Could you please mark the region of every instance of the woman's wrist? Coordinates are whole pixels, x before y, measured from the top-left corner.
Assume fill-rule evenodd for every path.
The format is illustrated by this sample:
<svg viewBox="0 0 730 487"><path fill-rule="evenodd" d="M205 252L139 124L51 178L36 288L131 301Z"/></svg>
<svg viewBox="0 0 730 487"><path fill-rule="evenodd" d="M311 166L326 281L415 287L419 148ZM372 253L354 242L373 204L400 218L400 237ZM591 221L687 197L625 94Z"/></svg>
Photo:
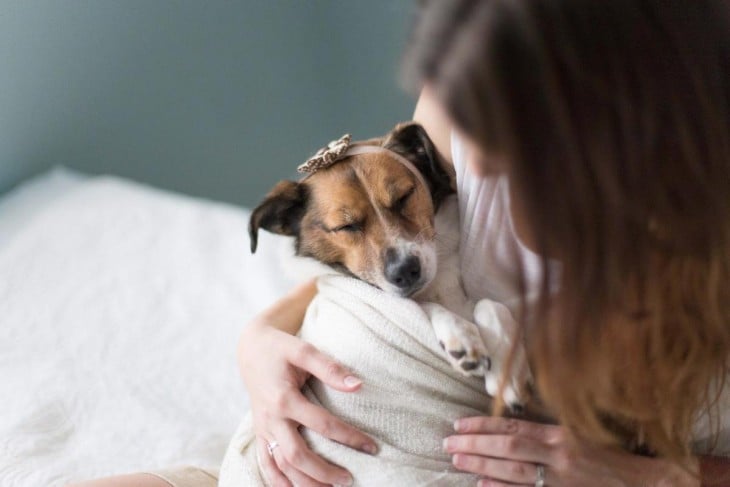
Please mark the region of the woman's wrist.
<svg viewBox="0 0 730 487"><path fill-rule="evenodd" d="M262 332L264 327L269 327L270 325L266 323L266 321L259 316L257 316L248 323L246 325L240 333L237 348L237 354L240 362L242 357L246 355L247 348L252 342L254 337L258 334Z"/></svg>
<svg viewBox="0 0 730 487"><path fill-rule="evenodd" d="M673 462L663 459L635 456L633 460L635 464L633 469L628 470L633 473L632 478L626 480L626 485L632 486L649 487L701 487L698 462L694 458L688 468L684 468Z"/></svg>
<svg viewBox="0 0 730 487"><path fill-rule="evenodd" d="M246 350L261 334L274 329L293 335L299 331L306 309L316 293L316 284L314 280L310 280L294 288L291 292L257 315L245 326L240 335L237 350L239 360L246 355Z"/></svg>
<svg viewBox="0 0 730 487"><path fill-rule="evenodd" d="M730 458L721 456L704 455L699 458L701 476L703 485L712 486L721 486L730 484Z"/></svg>
<svg viewBox="0 0 730 487"><path fill-rule="evenodd" d="M291 335L295 335L299 330L307 308L317 293L316 280L310 280L296 287L286 295L271 306L262 312L254 319L252 323L259 327L268 326L281 330Z"/></svg>

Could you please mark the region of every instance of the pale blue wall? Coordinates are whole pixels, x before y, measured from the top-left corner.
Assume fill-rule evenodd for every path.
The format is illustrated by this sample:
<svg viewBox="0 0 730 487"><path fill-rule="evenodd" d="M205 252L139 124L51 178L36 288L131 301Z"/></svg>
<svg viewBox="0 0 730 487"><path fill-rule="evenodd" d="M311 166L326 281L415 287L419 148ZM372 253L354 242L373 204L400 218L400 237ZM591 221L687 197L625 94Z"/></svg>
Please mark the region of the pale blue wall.
<svg viewBox="0 0 730 487"><path fill-rule="evenodd" d="M289 176L300 161L329 140L349 131L359 138L380 134L399 120L410 118L413 102L397 86L397 68L413 5L408 1L266 0L0 0L0 193L25 178L57 163L84 171L117 174L186 193L246 204L254 204L277 179Z"/></svg>

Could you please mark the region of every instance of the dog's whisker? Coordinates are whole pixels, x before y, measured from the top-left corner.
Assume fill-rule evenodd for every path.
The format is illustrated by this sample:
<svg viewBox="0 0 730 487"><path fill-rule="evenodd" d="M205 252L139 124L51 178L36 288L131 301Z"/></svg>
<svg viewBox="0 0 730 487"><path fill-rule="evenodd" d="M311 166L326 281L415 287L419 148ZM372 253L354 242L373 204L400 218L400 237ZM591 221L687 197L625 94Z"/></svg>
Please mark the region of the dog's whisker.
<svg viewBox="0 0 730 487"><path fill-rule="evenodd" d="M420 242L426 239L422 239L423 234L425 233L426 229L424 228L415 235L414 240Z"/></svg>

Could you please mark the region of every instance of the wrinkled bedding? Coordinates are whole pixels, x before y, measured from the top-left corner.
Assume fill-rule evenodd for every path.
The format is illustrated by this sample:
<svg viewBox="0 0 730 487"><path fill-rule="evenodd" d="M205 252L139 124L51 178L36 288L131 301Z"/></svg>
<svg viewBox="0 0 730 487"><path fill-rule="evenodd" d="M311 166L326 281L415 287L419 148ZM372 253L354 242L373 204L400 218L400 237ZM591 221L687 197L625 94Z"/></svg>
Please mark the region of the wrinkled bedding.
<svg viewBox="0 0 730 487"><path fill-rule="evenodd" d="M31 211L0 212L0 228L5 228L0 247L0 484L4 486L54 486L91 477L186 464L218 467L231 434L247 410L247 400L236 369L235 348L241 328L254 313L271 302L295 281L287 272L291 259L285 239L263 234L256 257L250 255L246 229L248 212L231 206L176 195L108 176L75 181Z"/></svg>

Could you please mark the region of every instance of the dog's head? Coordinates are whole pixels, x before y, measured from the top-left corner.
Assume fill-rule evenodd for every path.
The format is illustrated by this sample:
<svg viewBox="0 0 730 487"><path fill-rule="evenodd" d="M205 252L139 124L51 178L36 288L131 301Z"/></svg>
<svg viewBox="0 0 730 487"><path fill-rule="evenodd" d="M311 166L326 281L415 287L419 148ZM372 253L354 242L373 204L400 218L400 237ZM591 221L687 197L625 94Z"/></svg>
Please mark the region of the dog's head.
<svg viewBox="0 0 730 487"><path fill-rule="evenodd" d="M401 296L409 296L424 288L435 277L437 262L434 225L434 215L443 199L453 192L452 183L433 144L422 127L414 122L399 125L382 139L373 139L360 144L376 145L384 149L349 156L328 167L320 169L298 182L280 181L252 213L249 226L252 253L256 248L259 227L274 233L295 236L297 254L314 258L338 270L367 282L387 292Z"/></svg>

